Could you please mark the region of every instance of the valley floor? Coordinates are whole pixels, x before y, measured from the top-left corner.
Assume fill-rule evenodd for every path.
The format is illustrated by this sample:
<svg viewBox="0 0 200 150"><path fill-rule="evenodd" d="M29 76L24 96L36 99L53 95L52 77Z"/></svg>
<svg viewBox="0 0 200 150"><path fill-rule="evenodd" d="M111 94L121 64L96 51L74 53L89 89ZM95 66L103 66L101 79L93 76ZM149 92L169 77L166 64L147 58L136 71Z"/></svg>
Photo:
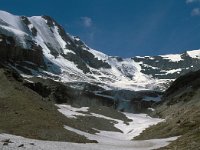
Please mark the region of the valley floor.
<svg viewBox="0 0 200 150"><path fill-rule="evenodd" d="M15 150L19 149L32 150L104 150L127 150L131 149L140 150L147 150L159 148L168 145L172 141L177 139L175 138L144 140L133 140L133 138L137 136L145 129L152 125L156 124L161 121L164 121L162 119L152 118L144 114L128 114L119 112L112 108L98 105L87 107L76 108L66 104L59 105L49 98L52 96L45 98L35 91L25 86L21 78L16 75L15 73L8 69L0 68L0 144L0 150ZM80 106L74 104L72 106Z"/></svg>
<svg viewBox="0 0 200 150"><path fill-rule="evenodd" d="M3 143L0 143L0 149L3 150L22 150L20 149L27 150L150 150L162 147L168 145L170 141L172 141L176 139L177 138L157 139L141 141L124 141L113 143L108 144L104 143L91 144L91 143L86 144L82 144L66 142L59 142L45 141L29 139L18 136L16 136L5 134L0 134L0 140L10 139L11 143L7 146L3 146Z"/></svg>
<svg viewBox="0 0 200 150"><path fill-rule="evenodd" d="M128 119L128 121L120 120L121 119L112 118L104 114L98 113L92 113L87 107L81 108L75 108L68 105L57 105L59 109L58 110L62 113L68 118L76 118L79 116L93 116L97 118L102 118L112 122L115 128L119 129L119 131L106 131L95 129L97 132L94 134L67 126L64 126L65 129L85 137L90 140L94 140L99 143L92 143L82 144L67 142L45 141L39 140L35 140L13 135L7 134L0 134L0 141L5 141L6 139L10 139L10 142L8 142L8 145L2 145L6 142L0 142L0 147L4 150L20 149L33 150L69 150L108 150L106 149L113 150L148 150L155 149L166 146L172 141L176 140L177 137L161 139L143 140L131 140L136 136L140 134L143 130L151 125L156 124L159 122L163 121L162 119L152 118L144 114L137 114L123 113Z"/></svg>

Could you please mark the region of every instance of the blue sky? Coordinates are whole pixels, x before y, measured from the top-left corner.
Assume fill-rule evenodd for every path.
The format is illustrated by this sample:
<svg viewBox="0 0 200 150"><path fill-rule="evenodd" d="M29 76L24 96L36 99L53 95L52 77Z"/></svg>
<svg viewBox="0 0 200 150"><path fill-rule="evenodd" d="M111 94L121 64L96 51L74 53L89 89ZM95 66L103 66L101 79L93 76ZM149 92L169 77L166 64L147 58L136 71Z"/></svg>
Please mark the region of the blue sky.
<svg viewBox="0 0 200 150"><path fill-rule="evenodd" d="M77 35L91 47L101 51L109 55L115 55L123 57L129 57L139 55L143 56L146 55L154 55L172 53L179 53L186 50L199 49L200 47L200 0L0 0L0 9L18 15L24 15L28 16L39 15L47 15L51 16L64 27L66 31L73 35Z"/></svg>

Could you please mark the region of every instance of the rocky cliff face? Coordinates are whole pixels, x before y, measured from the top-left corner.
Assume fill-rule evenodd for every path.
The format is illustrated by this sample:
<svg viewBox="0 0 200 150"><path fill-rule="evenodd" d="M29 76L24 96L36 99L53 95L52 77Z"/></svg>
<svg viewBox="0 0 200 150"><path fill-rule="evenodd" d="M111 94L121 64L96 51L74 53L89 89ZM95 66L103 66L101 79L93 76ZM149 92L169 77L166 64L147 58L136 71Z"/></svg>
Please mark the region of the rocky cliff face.
<svg viewBox="0 0 200 150"><path fill-rule="evenodd" d="M31 49L26 49L16 45L16 42L14 38L10 36L7 36L3 34L0 34L0 57L1 61L8 61L14 63L16 63L25 62L25 61L34 63L38 67L44 67L45 65L43 58L42 48L39 46L33 43L32 42Z"/></svg>

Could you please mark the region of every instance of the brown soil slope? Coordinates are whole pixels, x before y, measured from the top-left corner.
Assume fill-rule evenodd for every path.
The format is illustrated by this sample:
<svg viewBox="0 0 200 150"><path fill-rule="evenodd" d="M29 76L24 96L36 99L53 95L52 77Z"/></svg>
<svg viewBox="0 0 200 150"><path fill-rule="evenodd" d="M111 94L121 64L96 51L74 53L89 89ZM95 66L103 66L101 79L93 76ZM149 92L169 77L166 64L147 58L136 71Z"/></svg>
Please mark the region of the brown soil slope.
<svg viewBox="0 0 200 150"><path fill-rule="evenodd" d="M162 149L173 150L171 149L190 150L200 150L200 71L196 72L192 72L178 78L164 94L162 102L155 107L157 109L153 115L158 115L161 117L166 119L166 121L159 124L151 127L146 130L138 137L135 139L141 139L162 138L174 136L180 136L177 140L173 142L168 146Z"/></svg>

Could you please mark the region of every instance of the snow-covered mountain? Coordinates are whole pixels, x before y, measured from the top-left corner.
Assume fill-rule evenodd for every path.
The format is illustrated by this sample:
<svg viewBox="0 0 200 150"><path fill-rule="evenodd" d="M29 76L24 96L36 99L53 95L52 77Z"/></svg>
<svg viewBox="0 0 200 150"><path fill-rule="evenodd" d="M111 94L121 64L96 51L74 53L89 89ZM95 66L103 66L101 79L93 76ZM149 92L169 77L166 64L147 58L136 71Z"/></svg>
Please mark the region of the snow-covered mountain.
<svg viewBox="0 0 200 150"><path fill-rule="evenodd" d="M79 37L72 36L65 32L64 30L55 20L48 16L36 16L30 17L20 16L16 16L4 11L0 11L0 59L9 62L12 67L16 69L22 74L27 77L32 76L39 76L44 78L48 77L61 82L85 82L98 85L106 89L120 89L143 90L147 89L152 90L158 89L159 90L163 90L167 87L166 84L181 75L189 71L200 69L200 50L191 51L187 51L182 54L176 54L156 56L153 57L149 56L141 57L137 56L132 58L128 58L124 59L119 57L112 57L88 47L85 43L81 41Z"/></svg>

